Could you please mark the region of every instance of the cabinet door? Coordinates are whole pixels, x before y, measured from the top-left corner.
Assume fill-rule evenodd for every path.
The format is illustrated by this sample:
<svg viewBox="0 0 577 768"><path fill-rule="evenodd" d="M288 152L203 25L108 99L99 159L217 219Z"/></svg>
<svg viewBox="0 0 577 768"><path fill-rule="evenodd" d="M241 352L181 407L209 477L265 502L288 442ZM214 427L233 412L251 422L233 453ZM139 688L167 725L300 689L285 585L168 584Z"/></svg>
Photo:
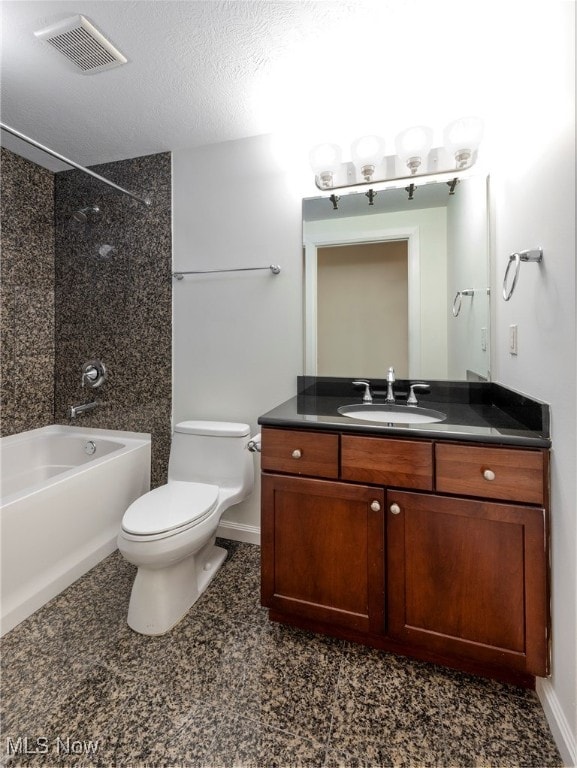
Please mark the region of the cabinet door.
<svg viewBox="0 0 577 768"><path fill-rule="evenodd" d="M439 653L473 659L480 662L503 665L536 675L547 674L547 587L545 511L541 508L442 497L428 494L389 491L387 496L388 614L388 634L394 637Z"/></svg>
<svg viewBox="0 0 577 768"><path fill-rule="evenodd" d="M343 483L264 474L262 478L262 520L261 524L262 592L263 605L280 612L360 631L384 633L384 490Z"/></svg>

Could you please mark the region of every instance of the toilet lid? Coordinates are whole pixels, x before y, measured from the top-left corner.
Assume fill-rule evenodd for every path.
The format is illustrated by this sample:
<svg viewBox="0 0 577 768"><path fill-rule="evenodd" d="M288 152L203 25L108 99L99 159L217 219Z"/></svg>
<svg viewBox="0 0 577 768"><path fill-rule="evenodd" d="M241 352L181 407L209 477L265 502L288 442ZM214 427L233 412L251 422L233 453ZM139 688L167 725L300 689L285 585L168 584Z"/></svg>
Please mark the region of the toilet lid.
<svg viewBox="0 0 577 768"><path fill-rule="evenodd" d="M143 536L148 536L171 532L183 527L187 527L204 519L216 506L219 490L219 486L201 483L173 481L145 494L131 504L125 513L122 522L122 529L128 533Z"/></svg>

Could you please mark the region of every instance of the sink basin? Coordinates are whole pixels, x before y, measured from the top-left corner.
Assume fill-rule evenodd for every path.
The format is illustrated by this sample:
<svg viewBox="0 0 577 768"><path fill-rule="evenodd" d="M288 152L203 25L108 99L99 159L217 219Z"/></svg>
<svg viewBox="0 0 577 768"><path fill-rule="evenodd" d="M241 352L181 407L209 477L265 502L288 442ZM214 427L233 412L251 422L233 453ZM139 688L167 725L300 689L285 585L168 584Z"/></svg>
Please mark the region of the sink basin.
<svg viewBox="0 0 577 768"><path fill-rule="evenodd" d="M365 404L345 405L338 408L338 413L351 418L380 423L422 424L440 422L446 418L446 414L435 410L413 406L369 403Z"/></svg>

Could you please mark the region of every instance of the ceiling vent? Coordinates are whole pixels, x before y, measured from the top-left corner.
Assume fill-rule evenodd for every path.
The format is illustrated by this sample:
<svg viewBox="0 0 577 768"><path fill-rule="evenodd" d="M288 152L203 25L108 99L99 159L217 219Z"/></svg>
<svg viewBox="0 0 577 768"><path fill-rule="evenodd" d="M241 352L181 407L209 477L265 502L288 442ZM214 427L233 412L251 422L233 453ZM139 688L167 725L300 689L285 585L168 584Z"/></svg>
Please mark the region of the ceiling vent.
<svg viewBox="0 0 577 768"><path fill-rule="evenodd" d="M90 74L106 70L126 63L127 59L82 15L76 15L34 33L39 38L44 40L69 59L85 74Z"/></svg>

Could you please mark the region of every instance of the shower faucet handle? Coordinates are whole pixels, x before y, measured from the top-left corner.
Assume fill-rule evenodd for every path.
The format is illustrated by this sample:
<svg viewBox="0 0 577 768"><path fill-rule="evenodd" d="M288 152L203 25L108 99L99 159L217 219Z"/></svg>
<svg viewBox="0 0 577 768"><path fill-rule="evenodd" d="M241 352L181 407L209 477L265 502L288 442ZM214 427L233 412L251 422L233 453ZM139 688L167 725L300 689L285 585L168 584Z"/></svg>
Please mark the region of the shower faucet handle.
<svg viewBox="0 0 577 768"><path fill-rule="evenodd" d="M90 365L84 371L82 375L82 387L87 383L91 385L98 377L98 371L94 366Z"/></svg>
<svg viewBox="0 0 577 768"><path fill-rule="evenodd" d="M100 360L93 360L83 364L81 382L82 387L87 386L91 388L96 388L101 386L107 378L108 374L106 367Z"/></svg>

